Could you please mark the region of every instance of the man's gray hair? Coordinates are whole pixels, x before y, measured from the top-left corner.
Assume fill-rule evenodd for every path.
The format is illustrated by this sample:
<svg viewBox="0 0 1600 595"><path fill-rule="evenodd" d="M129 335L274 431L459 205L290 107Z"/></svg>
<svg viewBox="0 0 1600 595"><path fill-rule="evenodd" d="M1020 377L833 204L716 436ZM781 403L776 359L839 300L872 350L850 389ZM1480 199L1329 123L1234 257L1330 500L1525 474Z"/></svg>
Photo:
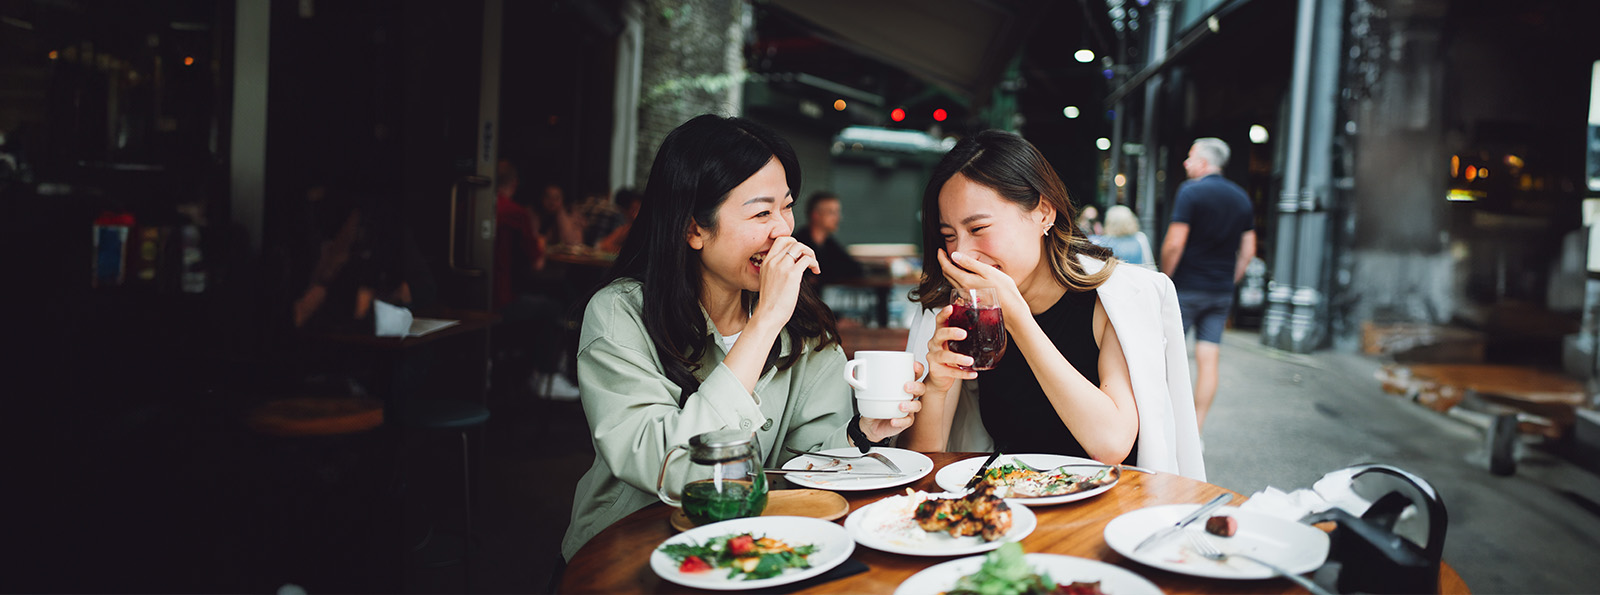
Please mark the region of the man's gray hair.
<svg viewBox="0 0 1600 595"><path fill-rule="evenodd" d="M1193 146L1199 156L1218 169L1225 167L1230 157L1231 152L1227 143L1218 138L1212 137L1204 137L1194 141Z"/></svg>

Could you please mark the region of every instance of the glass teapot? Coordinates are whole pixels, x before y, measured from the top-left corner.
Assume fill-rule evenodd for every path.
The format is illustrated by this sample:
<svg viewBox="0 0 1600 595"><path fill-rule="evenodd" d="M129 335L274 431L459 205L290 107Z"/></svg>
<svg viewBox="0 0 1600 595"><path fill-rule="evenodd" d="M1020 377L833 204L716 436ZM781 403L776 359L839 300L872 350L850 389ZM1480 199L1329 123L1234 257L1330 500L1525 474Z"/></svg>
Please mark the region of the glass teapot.
<svg viewBox="0 0 1600 595"><path fill-rule="evenodd" d="M697 526L735 518L760 516L768 501L768 487L761 461L761 449L755 432L727 429L703 433L691 438L688 445L675 446L664 458L657 485L657 493L662 501L673 507L681 507L689 520ZM680 491L681 500L668 495L665 485L668 464L679 449L688 449L691 465Z"/></svg>

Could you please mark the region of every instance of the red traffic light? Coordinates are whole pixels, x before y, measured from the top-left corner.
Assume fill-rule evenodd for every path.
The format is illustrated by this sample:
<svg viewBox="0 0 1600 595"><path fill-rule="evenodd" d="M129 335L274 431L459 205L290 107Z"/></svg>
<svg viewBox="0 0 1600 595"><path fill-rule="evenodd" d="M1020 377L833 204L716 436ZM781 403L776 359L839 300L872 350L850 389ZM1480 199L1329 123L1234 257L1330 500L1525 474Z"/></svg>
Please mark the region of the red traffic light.
<svg viewBox="0 0 1600 595"><path fill-rule="evenodd" d="M890 116L891 120L895 122L900 122L904 120L906 116L905 110L901 108L895 108L891 111Z"/></svg>
<svg viewBox="0 0 1600 595"><path fill-rule="evenodd" d="M941 108L934 110L933 115L934 120L940 122L945 121L947 117L947 111Z"/></svg>

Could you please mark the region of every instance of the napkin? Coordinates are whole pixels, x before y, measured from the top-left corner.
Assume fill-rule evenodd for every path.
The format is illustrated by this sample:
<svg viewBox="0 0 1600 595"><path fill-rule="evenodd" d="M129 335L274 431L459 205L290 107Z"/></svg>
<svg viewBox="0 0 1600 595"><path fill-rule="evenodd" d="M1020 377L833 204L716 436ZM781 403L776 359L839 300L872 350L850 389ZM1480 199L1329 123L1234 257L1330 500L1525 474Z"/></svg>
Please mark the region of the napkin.
<svg viewBox="0 0 1600 595"><path fill-rule="evenodd" d="M380 300L374 300L375 334L380 337L405 337L410 330L413 320L413 316L409 309Z"/></svg>
<svg viewBox="0 0 1600 595"><path fill-rule="evenodd" d="M1327 473L1310 487L1286 492L1271 486L1252 495L1240 508L1294 521L1298 521L1306 516L1338 507L1358 517L1372 504L1350 489L1354 471L1348 468Z"/></svg>

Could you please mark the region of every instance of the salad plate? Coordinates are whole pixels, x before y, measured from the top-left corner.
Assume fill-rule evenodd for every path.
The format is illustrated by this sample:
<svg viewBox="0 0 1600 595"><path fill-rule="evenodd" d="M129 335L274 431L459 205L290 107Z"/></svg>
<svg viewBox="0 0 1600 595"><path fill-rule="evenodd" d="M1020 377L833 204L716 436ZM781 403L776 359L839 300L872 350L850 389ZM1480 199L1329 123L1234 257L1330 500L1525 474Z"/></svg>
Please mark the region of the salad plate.
<svg viewBox="0 0 1600 595"><path fill-rule="evenodd" d="M913 517L917 507L923 500L934 497L957 498L957 494L929 494L922 491L910 494L891 496L861 507L846 517L844 528L857 543L880 551L913 556L953 556L980 553L996 549L1005 543L1020 541L1033 532L1037 525L1037 516L1026 507L1016 506L1009 507L1012 517L1012 526L1004 535L993 541L985 541L979 536L954 537L943 531L928 532L922 529Z"/></svg>
<svg viewBox="0 0 1600 595"><path fill-rule="evenodd" d="M1118 595L1158 595L1162 592L1154 583L1128 570L1100 561L1064 555L1031 553L1023 555L1025 562L1034 574L1042 575L1059 584L1069 584L1075 582L1099 582L1101 592ZM945 562L920 571L900 584L893 595L927 595L952 592L962 578L977 574L987 558L996 554L987 556L973 556ZM992 578L983 582L993 582Z"/></svg>
<svg viewBox="0 0 1600 595"><path fill-rule="evenodd" d="M981 466L986 457L979 456L951 463L942 468L935 476L935 483L942 489L955 493L965 491L965 486ZM1063 465L1086 465L1103 466L1103 464L1087 458L1050 454L1022 454L1018 455L1004 455L989 466L991 471L1001 468L1015 460L1020 460L1037 469L1054 469ZM1039 506L1066 503L1090 498L1110 490L1118 482L1114 480L1107 484L1081 491L1061 495L1034 497L1007 496L1008 503L1028 506ZM1079 469L1075 471L1088 471L1077 475L1092 475L1098 472L1092 469Z"/></svg>
<svg viewBox="0 0 1600 595"><path fill-rule="evenodd" d="M895 475L880 462L869 459L832 459L811 455L799 455L785 463L782 468L788 470L823 469L847 469L871 475L852 477L849 472L837 473L819 473L812 475L801 473L790 473L785 475L786 480L798 486L835 491L863 491L895 487L916 481L928 475L935 468L932 459L914 451L888 447L872 447L869 452L880 454L890 459L903 473ZM819 451L821 455L842 456L858 456L862 454L855 446Z"/></svg>
<svg viewBox="0 0 1600 595"><path fill-rule="evenodd" d="M844 529L834 522L805 517L766 516L735 519L709 524L685 531L666 540L651 553L650 564L652 570L662 579L688 587L711 590L758 590L796 582L821 574L843 563L854 551L855 543ZM809 546L815 549L806 557L809 568L790 568L773 577L747 580L741 575L730 577L730 568L719 567L697 572L687 572L680 569L682 564L663 551L669 545L702 546L732 536L747 533L756 538L766 537L781 541L793 548Z"/></svg>
<svg viewBox="0 0 1600 595"><path fill-rule="evenodd" d="M1156 532L1171 526L1200 505L1194 504L1180 504L1147 507L1122 514L1107 524L1104 530L1104 539L1111 548L1127 558L1152 567L1186 575L1223 579L1267 579L1277 575L1271 569L1238 557L1219 562L1204 558L1194 551L1187 535L1177 534L1153 544L1141 551L1134 551L1139 543ZM1205 519L1198 519L1182 532L1195 532L1224 553L1243 554L1273 563L1292 573L1301 574L1315 570L1326 561L1330 542L1327 534L1317 528L1263 513L1226 506L1216 510L1211 516L1232 516L1238 521L1237 530L1231 538L1204 533Z"/></svg>

